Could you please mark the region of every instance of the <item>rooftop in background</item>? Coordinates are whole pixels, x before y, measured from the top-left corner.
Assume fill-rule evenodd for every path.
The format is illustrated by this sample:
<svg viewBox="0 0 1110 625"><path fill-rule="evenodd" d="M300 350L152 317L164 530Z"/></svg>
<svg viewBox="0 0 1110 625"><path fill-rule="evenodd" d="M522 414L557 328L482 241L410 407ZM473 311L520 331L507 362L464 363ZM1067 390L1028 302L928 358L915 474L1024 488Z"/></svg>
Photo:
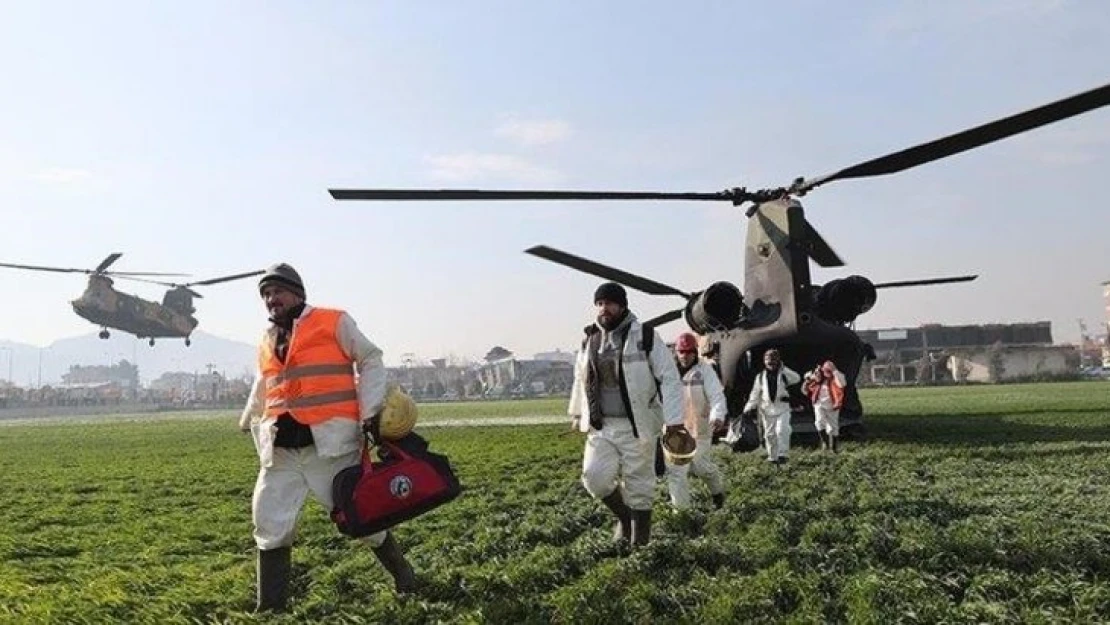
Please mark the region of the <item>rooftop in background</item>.
<svg viewBox="0 0 1110 625"><path fill-rule="evenodd" d="M1051 323L1047 321L1001 324L955 325L927 324L914 328L896 328L865 330L856 331L862 340L872 345L876 350L898 348L937 348L983 346L999 343L1006 345L1052 345Z"/></svg>

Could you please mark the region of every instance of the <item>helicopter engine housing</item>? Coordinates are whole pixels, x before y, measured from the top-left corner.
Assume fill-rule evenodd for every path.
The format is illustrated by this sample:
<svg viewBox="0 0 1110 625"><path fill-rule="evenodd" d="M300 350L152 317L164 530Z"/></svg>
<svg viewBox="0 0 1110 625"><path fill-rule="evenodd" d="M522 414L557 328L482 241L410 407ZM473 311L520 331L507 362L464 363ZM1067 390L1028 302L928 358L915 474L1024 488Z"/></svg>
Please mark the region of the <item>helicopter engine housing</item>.
<svg viewBox="0 0 1110 625"><path fill-rule="evenodd" d="M691 299L686 309L686 320L688 324L696 333L704 335L714 331L733 327L738 321L743 310L743 297L739 288L730 282L720 281L714 283Z"/></svg>
<svg viewBox="0 0 1110 625"><path fill-rule="evenodd" d="M867 278L857 275L852 275L847 277L833 280L824 285L817 291L815 304L817 315L821 318L833 323L850 323L858 316L867 312L874 306L877 296L876 286Z"/></svg>

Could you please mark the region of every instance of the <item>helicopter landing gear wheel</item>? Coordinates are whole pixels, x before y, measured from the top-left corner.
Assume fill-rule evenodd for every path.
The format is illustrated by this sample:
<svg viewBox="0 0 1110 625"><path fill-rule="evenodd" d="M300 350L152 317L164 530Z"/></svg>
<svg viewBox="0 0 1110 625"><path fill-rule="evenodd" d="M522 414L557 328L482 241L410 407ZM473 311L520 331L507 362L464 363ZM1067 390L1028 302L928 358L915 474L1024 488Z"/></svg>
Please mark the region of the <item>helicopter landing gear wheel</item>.
<svg viewBox="0 0 1110 625"><path fill-rule="evenodd" d="M108 339L110 335L109 331L107 329L103 329L99 332L98 337L101 339Z"/></svg>
<svg viewBox="0 0 1110 625"><path fill-rule="evenodd" d="M149 339L149 344L150 346L154 346L155 344L155 340L153 337Z"/></svg>

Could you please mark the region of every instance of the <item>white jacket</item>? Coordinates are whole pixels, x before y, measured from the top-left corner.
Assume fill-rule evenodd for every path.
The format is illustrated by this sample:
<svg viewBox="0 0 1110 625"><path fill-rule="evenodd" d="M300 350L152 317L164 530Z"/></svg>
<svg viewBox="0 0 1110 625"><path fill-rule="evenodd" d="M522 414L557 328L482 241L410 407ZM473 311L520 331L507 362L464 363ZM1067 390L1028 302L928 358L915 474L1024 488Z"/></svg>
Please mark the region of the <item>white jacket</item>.
<svg viewBox="0 0 1110 625"><path fill-rule="evenodd" d="M711 364L704 359L700 360L683 375L685 420L686 428L693 436L704 438L711 436L710 422L724 422L727 415L727 404L722 384Z"/></svg>
<svg viewBox="0 0 1110 625"><path fill-rule="evenodd" d="M660 335L656 331L650 356L645 354L642 347L642 324L633 316L628 331L621 357L624 376L635 429L638 437L660 436L664 425L679 425L683 423L683 389L673 357ZM589 404L585 387L589 362L589 348L579 351L576 361L571 395L567 414L577 419L580 432L587 432L591 430Z"/></svg>
<svg viewBox="0 0 1110 625"><path fill-rule="evenodd" d="M361 420L367 419L378 412L383 406L386 392L387 374L382 359L382 351L363 334L349 314L343 313L339 319L336 338L342 351L349 357L356 369L356 381ZM276 418L264 418L264 382L260 370L256 370L254 383L239 422L240 428L252 432L262 466L270 466L272 461L273 441L277 431ZM361 443L361 423L345 418L333 418L310 426L318 455L325 457L335 457L359 450ZM313 308L307 305L292 326L295 333L300 320L311 314Z"/></svg>
<svg viewBox="0 0 1110 625"><path fill-rule="evenodd" d="M789 393L785 387L801 382L801 376L788 367L781 365L779 371L775 398L769 397L766 380L767 374L767 369L761 371L756 378L743 411L746 412L758 408L761 413L770 414L778 414L790 410L789 401Z"/></svg>

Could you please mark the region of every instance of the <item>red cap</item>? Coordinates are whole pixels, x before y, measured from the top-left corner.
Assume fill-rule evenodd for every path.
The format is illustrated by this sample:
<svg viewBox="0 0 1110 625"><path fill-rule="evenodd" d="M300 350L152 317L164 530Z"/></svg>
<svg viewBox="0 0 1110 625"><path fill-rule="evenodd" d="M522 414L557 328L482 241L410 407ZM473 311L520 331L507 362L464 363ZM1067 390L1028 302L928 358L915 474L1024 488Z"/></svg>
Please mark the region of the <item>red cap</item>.
<svg viewBox="0 0 1110 625"><path fill-rule="evenodd" d="M695 336L690 333L683 333L676 339L675 347L676 351L697 351L697 344Z"/></svg>

